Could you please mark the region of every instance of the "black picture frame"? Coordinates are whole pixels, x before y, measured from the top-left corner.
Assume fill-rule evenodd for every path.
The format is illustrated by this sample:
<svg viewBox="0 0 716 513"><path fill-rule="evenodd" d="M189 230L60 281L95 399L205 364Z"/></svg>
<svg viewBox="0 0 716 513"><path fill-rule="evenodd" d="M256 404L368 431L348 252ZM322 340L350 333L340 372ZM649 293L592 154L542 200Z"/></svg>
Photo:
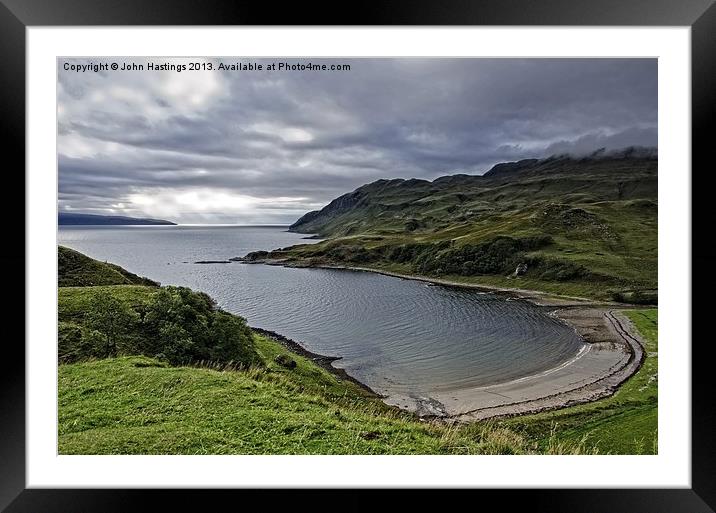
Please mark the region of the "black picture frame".
<svg viewBox="0 0 716 513"><path fill-rule="evenodd" d="M707 159L713 158L709 134L713 133L716 116L716 61L714 54L716 37L716 7L713 0L553 0L423 1L409 0L355 3L349 7L341 2L288 3L280 7L266 2L199 0L62 0L0 0L0 106L4 162L15 162L13 170L6 166L5 185L14 191L12 228L7 228L13 240L0 255L6 285L16 291L24 290L24 278L33 270L25 267L25 224L20 225L16 212L25 212L24 179L17 170L25 168L25 29L32 26L147 25L460 25L691 26L692 116L692 270L700 273L692 285L691 305L693 328L702 327L710 305L706 294L714 289L714 275L709 269L716 258L712 237L710 189L706 185ZM129 511L149 509L155 501L161 501L163 509L192 506L207 511L220 508L224 502L247 508L251 502L281 499L284 492L271 490L133 490L25 489L25 352L19 341L25 327L14 337L6 337L0 411L0 507L9 512L42 511ZM585 512L713 512L716 507L715 418L712 394L711 363L708 357L710 337L692 330L692 348L692 489L520 489L453 491L449 497L456 502L467 492L485 504L501 504L500 510L517 506L518 510ZM334 498L319 490L293 491L292 503L297 507L315 504L329 505ZM338 497L345 509L365 509L377 503L376 491L363 491L359 498ZM425 506L428 498L425 490L414 490L409 498ZM18 300L16 292L8 308L25 311L33 306ZM10 319L20 319L20 312L5 311ZM25 268L25 276L15 270ZM690 170L683 170L685 180Z"/></svg>

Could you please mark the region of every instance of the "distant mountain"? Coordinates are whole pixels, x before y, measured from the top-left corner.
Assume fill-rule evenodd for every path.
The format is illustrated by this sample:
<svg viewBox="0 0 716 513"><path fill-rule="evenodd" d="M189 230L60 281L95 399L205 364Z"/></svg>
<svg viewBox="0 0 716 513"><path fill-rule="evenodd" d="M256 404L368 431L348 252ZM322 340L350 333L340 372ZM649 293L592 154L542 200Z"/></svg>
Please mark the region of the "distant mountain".
<svg viewBox="0 0 716 513"><path fill-rule="evenodd" d="M625 150L620 153L579 158L560 156L497 164L483 175L460 174L440 177L432 181L417 179L382 179L362 186L333 200L321 210L308 212L289 227L289 231L301 233L315 233L325 236L353 235L373 230L398 232L433 231L481 221L486 217L502 212L519 210L540 204L555 203L574 205L637 199L657 200L657 159L654 152Z"/></svg>
<svg viewBox="0 0 716 513"><path fill-rule="evenodd" d="M497 164L483 175L455 174L430 181L418 179L383 179L362 186L329 202L323 209L307 213L290 226L289 231L316 234L328 240L315 244L246 255L245 261L263 261L308 266L335 265L364 267L506 287L518 286L568 295L635 302L656 302L657 276L658 162L655 150L630 148L619 152L598 152L582 157L567 155Z"/></svg>
<svg viewBox="0 0 716 513"><path fill-rule="evenodd" d="M170 221L157 219L145 218L136 218L124 216L111 216L61 212L58 215L58 224L61 225L176 225L176 223Z"/></svg>

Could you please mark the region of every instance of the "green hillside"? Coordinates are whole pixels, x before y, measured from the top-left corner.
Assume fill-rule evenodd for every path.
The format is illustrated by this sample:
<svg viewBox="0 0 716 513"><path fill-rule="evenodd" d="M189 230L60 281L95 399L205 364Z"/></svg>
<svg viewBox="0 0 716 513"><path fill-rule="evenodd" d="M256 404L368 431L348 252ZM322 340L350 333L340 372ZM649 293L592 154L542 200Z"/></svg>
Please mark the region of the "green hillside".
<svg viewBox="0 0 716 513"><path fill-rule="evenodd" d="M59 374L59 453L64 454L492 454L529 453L533 451L531 441L509 430L482 424L455 430L436 422L420 422L410 415L390 409L377 399L368 397L354 384L340 380L301 356L291 355L298 365L290 371L272 360L271 355L286 352L279 344L257 336L257 346L266 360L266 367L241 371L182 366L172 367L147 357L123 357L61 366ZM580 452L586 449L577 444L568 444L567 450Z"/></svg>
<svg viewBox="0 0 716 513"><path fill-rule="evenodd" d="M60 287L107 285L136 285L159 286L157 282L141 277L129 272L117 265L96 260L69 248L58 246L58 283Z"/></svg>
<svg viewBox="0 0 716 513"><path fill-rule="evenodd" d="M577 159L562 157L499 164L482 176L462 175L446 176L430 182L423 180L379 180L335 199L321 210L306 214L290 227L290 231L318 234L330 240L314 245L301 245L279 251L247 254L246 261L278 260L299 265L342 265L373 268L499 286L525 288L638 303L655 303L657 294L657 159L646 152L634 150L618 155Z"/></svg>

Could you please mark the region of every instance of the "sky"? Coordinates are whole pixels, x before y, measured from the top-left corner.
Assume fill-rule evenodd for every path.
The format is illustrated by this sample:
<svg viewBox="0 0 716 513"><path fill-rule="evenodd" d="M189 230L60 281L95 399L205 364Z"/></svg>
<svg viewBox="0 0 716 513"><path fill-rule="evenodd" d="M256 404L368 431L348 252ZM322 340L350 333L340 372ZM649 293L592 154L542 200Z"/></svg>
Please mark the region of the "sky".
<svg viewBox="0 0 716 513"><path fill-rule="evenodd" d="M60 211L161 218L184 224L289 224L308 211L319 209L336 197L380 178L420 178L429 180L455 173L482 174L496 163L568 153L580 156L602 148L617 149L632 145L657 147L657 63L656 59L266 59L228 58L216 59L61 59L58 64L58 198ZM349 64L350 70L269 70L271 63ZM220 64L262 64L263 70L219 70ZM170 67L167 71L149 70L149 63ZM144 70L120 70L131 63L144 66ZM191 62L199 64L200 71L185 69ZM93 71L92 64L104 64L105 70ZM87 71L65 69L84 64ZM114 61L121 68L115 71L108 67Z"/></svg>

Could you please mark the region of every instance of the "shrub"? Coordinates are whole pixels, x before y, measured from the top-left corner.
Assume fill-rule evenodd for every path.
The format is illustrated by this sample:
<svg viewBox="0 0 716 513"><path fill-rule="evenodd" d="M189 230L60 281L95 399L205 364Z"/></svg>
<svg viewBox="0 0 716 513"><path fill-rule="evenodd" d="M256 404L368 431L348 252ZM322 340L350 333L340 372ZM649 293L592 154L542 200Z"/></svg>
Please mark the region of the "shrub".
<svg viewBox="0 0 716 513"><path fill-rule="evenodd" d="M626 303L646 305L658 305L658 292L654 290L628 290L626 291L618 291L612 292L612 298L614 301Z"/></svg>
<svg viewBox="0 0 716 513"><path fill-rule="evenodd" d="M168 286L158 289L148 302L133 306L112 294L111 288L99 295L91 302L82 316L70 322L66 319L59 319L59 360L65 362L91 358L103 358L119 354L157 356L173 365L209 360L225 363L230 362L241 365L259 364L261 360L255 350L252 332L243 318L222 311L208 295L185 288Z"/></svg>
<svg viewBox="0 0 716 513"><path fill-rule="evenodd" d="M100 332L72 322L59 321L58 326L58 360L61 362L70 362L84 359L102 357L106 354L106 347L105 336Z"/></svg>
<svg viewBox="0 0 716 513"><path fill-rule="evenodd" d="M222 362L232 362L248 365L258 363L259 359L254 349L252 333L244 319L219 310L214 300L204 293L196 292L184 287L163 287L154 297L146 311L144 330L148 345L145 349L145 354L151 355L161 353L173 364L198 360L212 360Z"/></svg>
<svg viewBox="0 0 716 513"><path fill-rule="evenodd" d="M362 246L354 245L337 245L326 251L325 255L332 260L355 263L364 263L373 262L380 259L382 255L377 250L370 250Z"/></svg>
<svg viewBox="0 0 716 513"><path fill-rule="evenodd" d="M91 329L101 334L103 344L98 348L99 356L104 357L118 355L118 346L125 335L134 331L140 316L126 304L107 292L96 296L91 309L85 316L86 325ZM97 343L96 336L93 343Z"/></svg>
<svg viewBox="0 0 716 513"><path fill-rule="evenodd" d="M269 252L268 251L261 250L259 251L250 252L244 256L244 260L249 261L254 261L266 258L270 256Z"/></svg>
<svg viewBox="0 0 716 513"><path fill-rule="evenodd" d="M552 243L551 237L543 235L517 238L501 236L479 244L467 245L445 249L445 245L434 245L430 248L423 249L414 260L414 266L418 272L426 274L455 274L462 275L491 274L500 274L513 271L518 262L524 258L525 252L535 250Z"/></svg>
<svg viewBox="0 0 716 513"><path fill-rule="evenodd" d="M399 263L404 263L413 261L419 257L423 252L428 251L434 248L437 244L428 244L412 243L410 244L405 244L391 247L386 250L385 258L389 261Z"/></svg>
<svg viewBox="0 0 716 513"><path fill-rule="evenodd" d="M218 311L214 315L209 334L211 345L209 349L209 359L225 362L239 362L245 365L258 364L259 360L255 351L253 333L243 318L237 317L224 312Z"/></svg>
<svg viewBox="0 0 716 513"><path fill-rule="evenodd" d="M296 361L284 354L280 354L275 357L275 362L282 366L290 369L294 369L297 365Z"/></svg>
<svg viewBox="0 0 716 513"><path fill-rule="evenodd" d="M538 276L542 279L550 281L566 281L575 279L586 278L589 276L589 272L584 266L578 265L568 261L558 260L532 259L532 263L536 269Z"/></svg>
<svg viewBox="0 0 716 513"><path fill-rule="evenodd" d="M189 362L196 357L195 344L188 332L181 325L168 321L161 321L155 341L159 350L159 354L163 354L167 361L175 365Z"/></svg>

